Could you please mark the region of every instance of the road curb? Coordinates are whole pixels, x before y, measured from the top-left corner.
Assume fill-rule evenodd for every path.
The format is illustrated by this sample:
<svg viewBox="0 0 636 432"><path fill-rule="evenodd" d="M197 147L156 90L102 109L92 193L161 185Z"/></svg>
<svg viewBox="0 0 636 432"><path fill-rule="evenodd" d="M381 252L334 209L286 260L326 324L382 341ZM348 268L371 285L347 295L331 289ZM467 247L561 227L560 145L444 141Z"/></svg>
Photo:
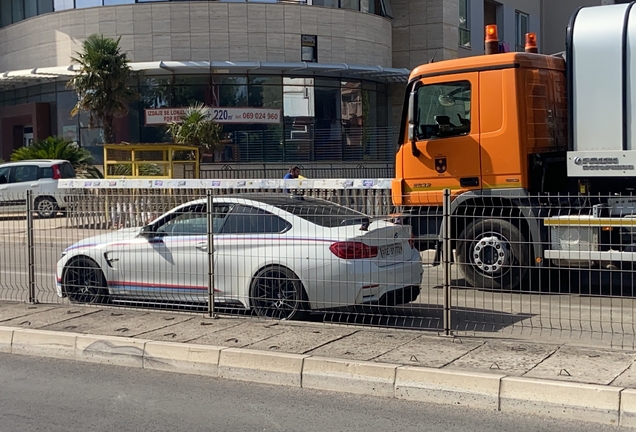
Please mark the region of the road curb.
<svg viewBox="0 0 636 432"><path fill-rule="evenodd" d="M0 352L75 360L263 383L455 405L556 418L630 427L636 427L636 389L511 376L467 371L449 370L373 362L358 361L255 350L159 341L131 338L17 328L0 326Z"/></svg>
<svg viewBox="0 0 636 432"><path fill-rule="evenodd" d="M410 400L433 403L441 403L465 406L473 408L499 410L499 400L500 382L505 375L430 368L411 366L402 366L397 368L394 386L396 398Z"/></svg>

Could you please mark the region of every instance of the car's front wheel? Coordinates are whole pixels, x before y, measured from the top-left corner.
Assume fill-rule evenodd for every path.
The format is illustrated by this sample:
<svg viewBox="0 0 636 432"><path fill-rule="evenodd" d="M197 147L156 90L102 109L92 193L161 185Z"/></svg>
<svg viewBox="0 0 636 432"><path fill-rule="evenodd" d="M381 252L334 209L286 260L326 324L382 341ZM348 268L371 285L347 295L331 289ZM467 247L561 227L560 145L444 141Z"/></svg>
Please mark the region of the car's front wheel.
<svg viewBox="0 0 636 432"><path fill-rule="evenodd" d="M89 258L81 257L70 262L66 267L63 278L63 288L66 295L72 303L93 304L98 304L105 303L108 298L108 293L107 284L103 273L98 264Z"/></svg>
<svg viewBox="0 0 636 432"><path fill-rule="evenodd" d="M250 290L250 304L257 315L277 319L287 319L298 318L305 309L306 303L305 293L301 282L295 274L290 270L281 266L270 266L259 271L253 279Z"/></svg>

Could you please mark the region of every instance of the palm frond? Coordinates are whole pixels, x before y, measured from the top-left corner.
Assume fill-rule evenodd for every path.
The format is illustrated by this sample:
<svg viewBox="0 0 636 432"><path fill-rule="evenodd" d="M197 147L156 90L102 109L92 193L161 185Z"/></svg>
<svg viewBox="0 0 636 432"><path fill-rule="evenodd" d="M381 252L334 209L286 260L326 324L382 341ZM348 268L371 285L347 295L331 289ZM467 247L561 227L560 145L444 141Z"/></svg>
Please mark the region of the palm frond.
<svg viewBox="0 0 636 432"><path fill-rule="evenodd" d="M79 177L102 178L101 172L93 166L96 162L91 154L88 150L78 147L73 143L60 137L47 137L46 139L37 141L30 146L17 148L11 155L11 161L18 161L36 159L60 159L69 161L73 166Z"/></svg>

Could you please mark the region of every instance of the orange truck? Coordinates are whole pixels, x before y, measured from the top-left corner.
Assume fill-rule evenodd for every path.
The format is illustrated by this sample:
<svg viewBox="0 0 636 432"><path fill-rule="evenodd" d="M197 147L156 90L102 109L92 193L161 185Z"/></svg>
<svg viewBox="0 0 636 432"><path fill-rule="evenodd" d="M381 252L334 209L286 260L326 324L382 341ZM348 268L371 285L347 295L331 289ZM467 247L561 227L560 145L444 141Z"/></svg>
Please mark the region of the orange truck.
<svg viewBox="0 0 636 432"><path fill-rule="evenodd" d="M581 8L573 15L566 32L566 52L555 55L537 54L536 34L526 34L526 50L522 53L499 53L496 26L486 26L486 55L424 64L412 70L407 87L392 188L393 203L401 208L401 220L411 225L419 248L437 248L437 263L441 254L443 191L450 188L451 239L455 257L468 283L478 287L513 289L523 284L536 267L592 267L602 265L616 266L636 262L636 197L632 197L636 184L636 13L633 3Z"/></svg>

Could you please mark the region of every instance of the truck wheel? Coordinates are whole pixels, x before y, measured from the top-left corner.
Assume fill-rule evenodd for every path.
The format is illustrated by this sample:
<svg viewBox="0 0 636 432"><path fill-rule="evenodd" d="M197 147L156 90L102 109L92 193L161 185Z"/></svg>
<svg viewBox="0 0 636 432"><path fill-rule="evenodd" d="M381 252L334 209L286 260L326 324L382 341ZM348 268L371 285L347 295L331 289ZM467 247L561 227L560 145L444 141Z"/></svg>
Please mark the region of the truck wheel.
<svg viewBox="0 0 636 432"><path fill-rule="evenodd" d="M457 244L457 259L467 282L474 287L479 288L501 289L510 290L518 288L526 275L530 266L529 257L529 250L526 240L518 228L509 222L498 219L485 219L476 221L468 225L460 235Z"/></svg>

